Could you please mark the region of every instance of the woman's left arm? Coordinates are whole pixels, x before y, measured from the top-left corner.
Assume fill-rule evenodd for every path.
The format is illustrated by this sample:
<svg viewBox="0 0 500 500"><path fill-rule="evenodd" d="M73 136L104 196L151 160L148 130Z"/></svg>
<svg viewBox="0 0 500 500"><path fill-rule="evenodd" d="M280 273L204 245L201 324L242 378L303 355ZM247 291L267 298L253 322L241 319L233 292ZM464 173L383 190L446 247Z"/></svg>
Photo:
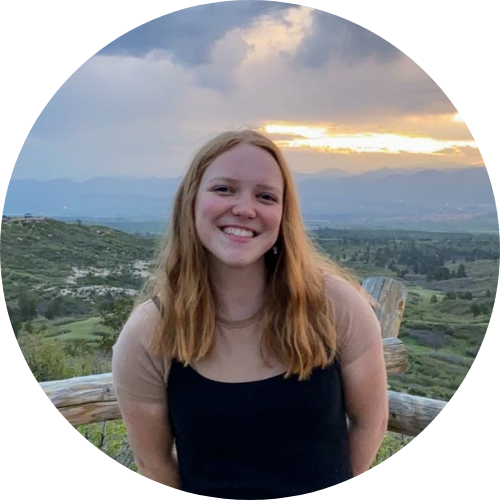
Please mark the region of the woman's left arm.
<svg viewBox="0 0 500 500"><path fill-rule="evenodd" d="M354 475L358 475L368 470L377 453L387 429L388 415L387 380L380 324L367 298L350 284L337 277L330 276L326 281L326 292L332 304L337 332L337 355L341 369L346 411L348 419L349 442L351 463Z"/></svg>
<svg viewBox="0 0 500 500"><path fill-rule="evenodd" d="M376 456L387 429L388 417L387 378L381 337L379 342L374 344L353 361L342 367L342 376L348 425L350 456L353 473L356 476L368 470Z"/></svg>

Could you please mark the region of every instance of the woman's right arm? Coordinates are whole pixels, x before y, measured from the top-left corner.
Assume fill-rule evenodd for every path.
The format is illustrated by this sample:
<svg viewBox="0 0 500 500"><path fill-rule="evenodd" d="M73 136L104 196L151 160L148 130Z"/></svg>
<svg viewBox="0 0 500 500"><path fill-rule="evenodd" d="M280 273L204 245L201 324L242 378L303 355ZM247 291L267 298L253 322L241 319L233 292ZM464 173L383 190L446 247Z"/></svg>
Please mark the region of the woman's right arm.
<svg viewBox="0 0 500 500"><path fill-rule="evenodd" d="M170 368L170 362L162 357L151 353L149 347L160 318L158 310L152 301L147 301L136 308L125 325L113 349L113 380L119 406L139 472L144 476L171 487L180 488L179 474L177 460L173 450L174 441L168 415L166 382Z"/></svg>
<svg viewBox="0 0 500 500"><path fill-rule="evenodd" d="M129 439L140 474L160 483L179 489L180 484L177 460L173 448L173 440L166 405L140 402L120 397L119 402L120 410L127 429Z"/></svg>

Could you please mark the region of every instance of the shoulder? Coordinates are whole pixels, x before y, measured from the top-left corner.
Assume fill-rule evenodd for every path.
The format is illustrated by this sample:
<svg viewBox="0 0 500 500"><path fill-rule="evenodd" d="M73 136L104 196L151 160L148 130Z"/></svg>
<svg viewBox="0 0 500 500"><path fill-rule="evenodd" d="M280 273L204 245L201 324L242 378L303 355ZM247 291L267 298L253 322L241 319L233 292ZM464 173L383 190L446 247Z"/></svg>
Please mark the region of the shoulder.
<svg viewBox="0 0 500 500"><path fill-rule="evenodd" d="M333 318L337 335L337 348L340 361L344 363L350 362L356 358L372 345L381 342L381 331L379 322L370 302L370 296L359 286L349 282L340 276L328 275L325 279L325 292L332 306Z"/></svg>
<svg viewBox="0 0 500 500"><path fill-rule="evenodd" d="M336 312L345 312L346 308L356 308L360 307L364 309L366 307L371 308L368 294L362 290L361 286L348 281L342 277L331 274L324 275L325 291L326 295L334 307Z"/></svg>
<svg viewBox="0 0 500 500"><path fill-rule="evenodd" d="M325 286L325 291L326 295L332 304L337 313L343 312L344 313L349 312L359 314L363 313L372 316L374 313L373 308L371 303L373 299L358 283L352 283L340 276L328 274L324 276Z"/></svg>
<svg viewBox="0 0 500 500"><path fill-rule="evenodd" d="M155 301L156 297L147 300L135 308L135 310L139 310L144 313L148 315L153 317L155 319L159 317L160 316L159 307Z"/></svg>
<svg viewBox="0 0 500 500"><path fill-rule="evenodd" d="M158 306L155 303L153 299L149 299L135 307L131 314L130 318L134 318L145 320L149 322L155 322L159 321L161 315L160 314Z"/></svg>
<svg viewBox="0 0 500 500"><path fill-rule="evenodd" d="M147 349L151 342L155 333L159 327L161 317L157 307L153 301L150 299L135 307L125 324L120 334L115 347L130 343L142 346Z"/></svg>
<svg viewBox="0 0 500 500"><path fill-rule="evenodd" d="M151 402L162 402L164 398L164 389L170 367L170 360L152 351L151 346L152 341L161 326L161 316L156 306L152 300L148 300L135 308L123 328L113 348L112 370L115 388L118 394L138 401Z"/></svg>

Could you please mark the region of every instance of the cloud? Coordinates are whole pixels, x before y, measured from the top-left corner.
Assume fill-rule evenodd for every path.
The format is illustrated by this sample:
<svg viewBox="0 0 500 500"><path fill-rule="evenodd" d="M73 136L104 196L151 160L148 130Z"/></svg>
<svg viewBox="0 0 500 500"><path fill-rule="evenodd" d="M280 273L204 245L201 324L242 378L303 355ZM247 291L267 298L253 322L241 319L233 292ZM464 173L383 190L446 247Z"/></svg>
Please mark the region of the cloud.
<svg viewBox="0 0 500 500"><path fill-rule="evenodd" d="M175 116L182 112L184 101L185 89L192 87L192 76L182 67L165 58L157 59L152 55L144 58L94 56L77 70L58 91L40 115L30 134L42 140L62 140L84 131L106 134L118 129L126 122L131 121L137 126L153 121L162 116Z"/></svg>
<svg viewBox="0 0 500 500"><path fill-rule="evenodd" d="M215 43L212 51L209 64L202 65L192 68L195 84L200 87L213 89L222 92L227 92L235 89L235 71L245 59L247 53L253 49L252 45L245 42L240 35L239 30L231 30L220 40Z"/></svg>
<svg viewBox="0 0 500 500"><path fill-rule="evenodd" d="M279 17L281 11L298 7L286 3L251 0L234 1L214 3L181 10L158 18L142 25L128 32L103 48L98 55L131 55L137 57L143 57L153 51L165 51L170 54L173 60L187 66L197 66L209 63L212 50L215 43L223 38L227 32L234 28L244 29L254 24L264 15Z"/></svg>
<svg viewBox="0 0 500 500"><path fill-rule="evenodd" d="M431 78L409 58L379 37L333 15L290 4L244 0L187 9L155 20L121 37L87 62L64 84L44 110L35 124L16 164L15 176L87 178L98 175L179 175L187 165L194 150L219 131L243 126L260 127L267 123L289 123L324 126L337 133L407 133L445 139L471 139L466 124L450 121L455 108ZM297 151L290 153L296 160L292 164L306 170L338 165L359 168L383 165L381 156L321 155ZM463 150L459 155L480 162L479 152ZM406 161L403 156L393 155L389 162Z"/></svg>
<svg viewBox="0 0 500 500"><path fill-rule="evenodd" d="M356 24L334 15L318 10L312 10L312 16L313 22L309 32L298 49L294 59L296 64L311 68L320 68L333 58L347 64L358 64L372 58L380 63L399 57L400 51L387 41L370 31Z"/></svg>
<svg viewBox="0 0 500 500"><path fill-rule="evenodd" d="M368 59L354 65L347 65L333 58L320 68L298 67L293 61L292 56L269 51L266 57L244 61L237 71L238 92L233 98L232 112L242 119L255 120L260 117L272 122L287 122L335 126L359 130L364 126L380 130L382 123L388 128L399 125L395 118L411 115L452 113L456 110L441 90L424 71L403 54L389 63L380 64L375 59Z"/></svg>

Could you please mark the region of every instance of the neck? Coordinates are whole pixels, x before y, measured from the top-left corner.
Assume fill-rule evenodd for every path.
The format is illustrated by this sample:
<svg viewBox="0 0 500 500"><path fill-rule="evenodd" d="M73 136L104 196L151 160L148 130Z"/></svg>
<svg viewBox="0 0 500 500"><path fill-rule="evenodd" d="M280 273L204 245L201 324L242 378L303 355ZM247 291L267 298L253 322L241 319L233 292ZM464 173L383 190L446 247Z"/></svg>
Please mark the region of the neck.
<svg viewBox="0 0 500 500"><path fill-rule="evenodd" d="M228 320L239 320L247 318L251 316L262 306L264 299L266 283L266 273L264 260L262 259L253 265L247 266L240 268L230 268L218 262L211 263L210 270L211 282L215 292L216 308L217 315Z"/></svg>

